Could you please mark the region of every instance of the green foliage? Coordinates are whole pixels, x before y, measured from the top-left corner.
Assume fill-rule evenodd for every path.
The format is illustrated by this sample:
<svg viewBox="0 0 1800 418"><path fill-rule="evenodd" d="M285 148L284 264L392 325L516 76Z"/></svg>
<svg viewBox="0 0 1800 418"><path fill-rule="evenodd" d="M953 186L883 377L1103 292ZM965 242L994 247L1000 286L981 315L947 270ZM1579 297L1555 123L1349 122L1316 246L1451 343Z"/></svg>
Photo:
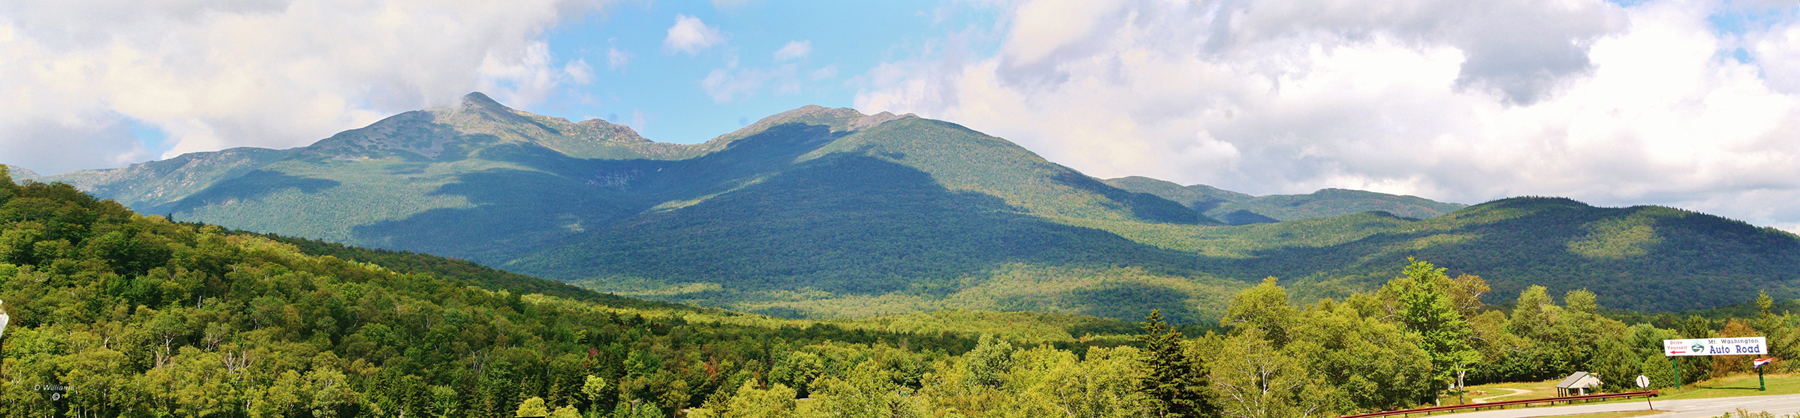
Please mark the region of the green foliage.
<svg viewBox="0 0 1800 418"><path fill-rule="evenodd" d="M1659 354L1646 355L1638 368L1640 374L1650 378L1652 388L1664 388L1676 386L1677 381L1677 369L1671 358Z"/></svg>
<svg viewBox="0 0 1800 418"><path fill-rule="evenodd" d="M813 386L813 382L825 372L825 366L820 357L807 351L795 351L782 358L769 373L772 384L783 385L794 388L799 395L803 397L810 395Z"/></svg>
<svg viewBox="0 0 1800 418"><path fill-rule="evenodd" d="M1356 409L1373 411L1402 409L1416 405L1433 394L1437 388L1433 383L1431 358L1420 346L1421 337L1395 324L1364 316L1354 308L1346 304L1323 302L1309 308L1296 319L1290 342L1285 348L1297 362L1339 388Z"/></svg>
<svg viewBox="0 0 1800 418"><path fill-rule="evenodd" d="M629 402L619 402L610 416L612 418L667 418L662 409L653 401L634 400Z"/></svg>
<svg viewBox="0 0 1800 418"><path fill-rule="evenodd" d="M543 399L539 397L531 397L522 402L515 413L515 417L548 417L551 413L546 406Z"/></svg>
<svg viewBox="0 0 1800 418"><path fill-rule="evenodd" d="M720 418L776 418L792 416L795 412L797 394L792 388L776 383L765 389L759 388L755 379L744 381L727 405L713 405L710 411L713 416Z"/></svg>
<svg viewBox="0 0 1800 418"><path fill-rule="evenodd" d="M931 362L976 346L974 336L949 332L883 331L861 325L800 322L605 297L461 263L418 255L313 245L344 257L313 255L283 240L133 214L116 203L94 199L64 184L0 183L0 234L9 250L0 256L0 297L12 318L1 351L0 416L85 415L140 416L159 411L180 415L341 417L401 415L503 417L523 412L567 415L568 410L624 411L632 416L663 416L664 408L687 408L770 370L789 351L813 356L796 375L844 376L851 366L872 357L897 384L918 385ZM69 386L71 396L56 403L34 387ZM571 298L507 290L564 289ZM897 344L919 354L889 354ZM1097 321L1070 318L1071 325Z"/></svg>
<svg viewBox="0 0 1800 418"><path fill-rule="evenodd" d="M1144 393L1138 391L1140 352L1130 347L1112 349L1098 348L1089 351L1084 360L1069 352L1041 347L1018 352L1018 363L1009 379L1019 394L1011 401L1000 406L996 412L1003 416L1024 416L1133 417L1142 416L1142 407L1147 400Z"/></svg>
<svg viewBox="0 0 1800 418"><path fill-rule="evenodd" d="M826 417L869 418L923 418L931 415L921 400L911 396L878 364L871 360L858 364L842 378L828 376L820 379L817 411Z"/></svg>
<svg viewBox="0 0 1800 418"><path fill-rule="evenodd" d="M969 384L974 385L997 387L1004 383L1004 377L1012 368L1013 347L1005 341L996 340L991 335L983 334L975 348L964 355L965 363L968 368Z"/></svg>
<svg viewBox="0 0 1800 418"><path fill-rule="evenodd" d="M1175 417L1215 416L1219 411L1218 402L1208 388L1210 371L1202 359L1190 354L1180 332L1172 329L1163 321L1160 311L1153 310L1144 322L1140 343L1144 348L1142 359L1145 372L1140 378L1139 385L1148 396L1151 410L1158 416Z"/></svg>
<svg viewBox="0 0 1800 418"><path fill-rule="evenodd" d="M64 184L0 184L0 295L13 319L0 350L0 416L222 416L347 417L400 415L502 417L529 414L664 418L683 410L694 416L1040 416L1062 412L1086 416L1316 416L1403 406L1435 391L1431 336L1466 310L1481 310L1465 327L1484 341L1470 348L1495 358L1475 368L1479 377L1541 376L1572 368L1612 369L1608 358L1646 354L1643 345L1675 332L1646 325L1628 328L1603 316L1599 296L1571 290L1559 308L1544 291L1528 292L1512 316L1484 308L1473 280L1450 279L1438 268L1417 261L1378 294L1357 294L1342 303L1327 300L1297 311L1274 280L1234 297L1232 335L1186 339L1152 309L1133 347L1110 333L1115 321L1055 315L955 312L871 320L823 322L793 320L604 297L422 255L334 247L136 215L113 202L93 199ZM1749 321L1714 322L1694 315L1685 334L1738 335L1753 331ZM1005 338L971 332L1016 323L1015 335L1039 337L1030 348L1017 348ZM1617 336L1596 353L1572 342ZM65 386L69 397L54 401L36 388ZM1647 374L1672 376L1672 371L1647 361L1636 366ZM1771 300L1759 326L1780 328ZM1271 343L1264 330L1285 331L1287 344ZM534 288L568 295L524 294Z"/></svg>
<svg viewBox="0 0 1800 418"><path fill-rule="evenodd" d="M1247 328L1256 328L1267 339L1278 347L1286 345L1289 341L1288 330L1292 325L1295 312L1287 297L1285 290L1279 286L1276 278L1268 277L1259 285L1246 290L1235 296L1222 322L1238 331Z"/></svg>
<svg viewBox="0 0 1800 418"><path fill-rule="evenodd" d="M1447 291L1455 286L1444 270L1424 261L1409 258L1409 263L1402 275L1389 282L1381 293L1392 294L1397 322L1421 337L1420 345L1430 356L1435 381L1442 383L1455 382L1458 374L1479 360L1479 353L1471 348L1469 342L1471 330L1454 306Z"/></svg>
<svg viewBox="0 0 1800 418"><path fill-rule="evenodd" d="M1612 392L1629 391L1636 387L1635 379L1641 371L1644 365L1637 355L1625 346L1623 340L1616 337L1601 340L1597 351L1590 365L1591 373L1595 375L1602 381L1605 390Z"/></svg>
<svg viewBox="0 0 1800 418"><path fill-rule="evenodd" d="M1333 416L1346 409L1348 397L1340 388L1332 385L1266 340L1258 328L1248 328L1244 331L1227 338L1209 370L1220 401L1222 416L1244 418L1315 417Z"/></svg>
<svg viewBox="0 0 1800 418"><path fill-rule="evenodd" d="M948 189L925 172L874 157L836 156L814 159L751 186L671 211L644 215L640 222L595 232L573 244L547 250L508 264L508 268L541 276L580 282L604 290L735 307L770 300L801 300L900 295L945 299L1016 265L1105 267L1102 271L1120 279L1120 266L1163 277L1186 278L1195 275L1189 255L1132 242L1102 231L1059 224L1023 213L990 195ZM1082 301L1080 308L1122 305L1129 301L1164 299L1168 293L1183 299L1197 296L1161 286L1106 287L1107 277L1090 279L1094 284L1062 292L1062 300ZM664 293L688 283L719 284L678 293ZM1188 307L1183 318L1196 319Z"/></svg>

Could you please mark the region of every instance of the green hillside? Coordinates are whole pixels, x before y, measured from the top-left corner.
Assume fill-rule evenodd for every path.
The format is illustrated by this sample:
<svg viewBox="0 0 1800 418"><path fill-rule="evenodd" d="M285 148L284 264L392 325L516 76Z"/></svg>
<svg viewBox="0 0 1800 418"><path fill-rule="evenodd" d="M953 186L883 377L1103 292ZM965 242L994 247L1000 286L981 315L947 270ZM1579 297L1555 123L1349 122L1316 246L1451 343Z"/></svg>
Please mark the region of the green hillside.
<svg viewBox="0 0 1800 418"><path fill-rule="evenodd" d="M1753 298L1759 289L1788 299L1800 293L1800 236L1771 228L1758 228L1740 221L1664 207L1597 208L1564 198L1513 198L1482 204L1438 218L1387 231L1354 242L1325 247L1270 250L1258 254L1260 259L1277 260L1287 257L1302 257L1337 267L1329 270L1311 266L1270 267L1290 272L1282 277L1306 277L1308 282L1316 282L1319 294L1344 294L1380 280L1382 268L1407 255L1438 261L1459 271L1487 277L1498 298L1509 298L1530 284L1543 284L1558 292L1586 288L1618 306L1636 310L1673 311L1705 308Z"/></svg>
<svg viewBox="0 0 1800 418"><path fill-rule="evenodd" d="M1101 230L1065 224L1077 220L1183 225L1215 223L1174 203L1149 195L1124 192L1049 162L1013 144L943 122L906 117L854 132L830 130L847 124L827 119L816 125L785 124L735 139L727 148L692 161L697 167L740 166L709 161L775 154L787 160L792 146L814 147L782 171L703 200L667 206L506 264L505 268L621 293L793 316L856 316L962 307L1096 314L1114 317L1140 316L1161 307L1185 321L1201 320L1223 308L1222 292L1244 285L1198 275L1186 254L1136 243Z"/></svg>
<svg viewBox="0 0 1800 418"><path fill-rule="evenodd" d="M366 127L337 134L309 147L285 150L243 148L195 154L113 170L82 171L39 179L65 182L147 213L168 214L176 219L353 244L432 253L496 264L591 225L635 212L633 207L620 207L604 192L635 173L626 162L623 168L595 166L598 161L644 162L692 156L695 152L683 146L648 142L626 128L596 120L577 123L510 110L475 92L454 105L398 114Z"/></svg>
<svg viewBox="0 0 1800 418"><path fill-rule="evenodd" d="M67 185L14 181L0 168L0 299L10 319L0 346L0 417L71 416L367 417L384 416L512 417L532 397L555 408L621 418L675 416L678 410L724 403L746 382L767 382L808 391L813 377L850 378L858 364L873 363L913 391L934 362L951 361L991 337L1067 354L1129 342L1132 325L1098 318L966 311L829 323L787 320L621 298L442 258L247 233L135 214L115 202L95 199ZM819 397L848 395L830 386L810 390Z"/></svg>
<svg viewBox="0 0 1800 418"><path fill-rule="evenodd" d="M149 213L247 230L454 257L582 284L605 291L797 316L858 316L948 308L1027 309L1136 318L1159 306L1181 321L1200 321L1222 309L1224 294L1245 284L1209 278L1187 267L1190 257L1071 223L1194 225L1219 223L1155 195L1123 191L1051 162L1009 142L937 120L811 106L772 116L701 145L651 143L624 128L597 121L574 123L504 108L477 93L454 105L409 112L293 150L242 149L197 154L115 170L80 172L43 179L70 182ZM887 303L864 303L863 298L901 298ZM814 303L825 293L834 304Z"/></svg>
<svg viewBox="0 0 1800 418"><path fill-rule="evenodd" d="M1795 236L1716 217L1662 208L1597 208L1564 199L1509 199L1466 208L1415 197L1330 189L1306 195L1257 196L1138 177L1101 181L1045 159L1015 144L944 121L810 106L779 114L698 145L652 143L623 127L596 120L577 123L511 110L473 93L456 104L406 113L293 150L231 149L106 170L41 177L42 181L64 181L142 211L176 219L308 239L289 244L327 251L325 241L450 257L613 294L792 317L852 318L959 309L1038 312L1135 319L1157 308L1179 323L1211 322L1225 313L1229 294L1276 276L1304 301L1371 290L1411 255L1433 260L1462 273L1482 275L1504 299L1533 283L1559 291L1587 288L1628 310L1668 311L1719 306L1764 288L1782 297L1795 296ZM471 284L526 283L517 277L460 276L444 274ZM534 287L521 290L576 298L565 289Z"/></svg>
<svg viewBox="0 0 1800 418"><path fill-rule="evenodd" d="M1170 182L1142 177L1127 177L1105 180L1107 184L1126 190L1156 195L1182 204L1206 215L1233 225L1287 221L1300 219L1333 217L1357 213L1379 211L1414 219L1429 219L1467 207L1461 204L1438 202L1412 196L1401 196L1365 191L1338 189L1324 189L1307 195L1283 195L1253 196L1202 185L1183 186Z"/></svg>
<svg viewBox="0 0 1800 418"><path fill-rule="evenodd" d="M1378 213L1321 219L1221 228L1197 234L1195 239L1175 244L1209 255L1201 269L1225 277L1276 276L1291 281L1299 298L1339 297L1368 289L1386 278L1393 266L1410 257L1443 261L1456 274L1473 274L1486 278L1498 299L1509 299L1530 284L1540 284L1558 292L1587 288L1622 308L1649 311L1676 311L1711 307L1752 298L1759 289L1787 298L1800 294L1800 238L1786 232L1704 214L1661 207L1599 208L1562 198L1513 198L1482 204L1430 220L1412 221Z"/></svg>
<svg viewBox="0 0 1800 418"><path fill-rule="evenodd" d="M1691 361L1678 371L1660 355L1661 339L1768 335L1773 356L1792 358L1800 329L1773 309L1790 305L1759 295L1752 305L1722 309L1664 326L1621 323L1594 293L1578 290L1553 295L1540 286L1523 291L1508 310L1485 303L1481 278L1451 275L1427 262L1410 260L1373 289L1336 300L1297 303L1272 279L1231 295L1221 326L1173 328L1153 312L1140 322L1048 313L953 310L828 321L793 320L629 299L485 268L465 261L251 233L133 213L116 202L96 199L65 184L16 183L0 168L0 298L10 319L0 346L0 418L55 416L362 417L604 417L608 418L905 416L1036 417L1079 411L1090 416L1300 416L1304 410L1329 416L1406 408L1456 399L1443 385L1464 370L1470 383L1542 380L1572 369L1615 375L1647 375L1656 387L1745 373L1747 361ZM1644 224L1613 220L1683 216L1654 210L1603 219L1571 248L1588 257L1630 257L1646 245ZM1465 224L1493 223L1583 207L1551 202L1509 202L1466 214ZM1372 213L1356 222L1372 229L1382 222ZM1778 361L1775 373L1791 373L1795 367ZM1315 242L1341 241L1357 232Z"/></svg>

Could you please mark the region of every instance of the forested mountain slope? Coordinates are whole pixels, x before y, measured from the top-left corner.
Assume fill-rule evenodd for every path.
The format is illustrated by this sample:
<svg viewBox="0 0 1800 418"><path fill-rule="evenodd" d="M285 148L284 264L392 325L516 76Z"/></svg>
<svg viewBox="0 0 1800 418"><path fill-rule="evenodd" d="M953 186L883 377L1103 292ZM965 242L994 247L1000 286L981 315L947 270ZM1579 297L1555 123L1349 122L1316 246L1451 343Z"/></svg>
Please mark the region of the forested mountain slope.
<svg viewBox="0 0 1800 418"><path fill-rule="evenodd" d="M1308 299L1364 291L1385 278L1398 261L1410 257L1443 261L1454 273L1480 275L1492 284L1495 297L1508 300L1530 284L1540 284L1559 292L1586 288L1627 310L1672 311L1706 308L1749 299L1760 289L1787 298L1800 292L1800 238L1790 233L1705 214L1662 207L1599 208L1562 198L1513 198L1480 204L1434 219L1414 221L1377 213L1269 224L1236 226L1198 231L1193 239L1166 245L1206 254L1201 269L1226 277L1274 276L1292 280L1297 296Z"/></svg>
<svg viewBox="0 0 1800 418"><path fill-rule="evenodd" d="M944 121L810 106L779 114L702 144L680 145L651 142L623 127L596 120L577 123L512 110L473 93L456 104L407 113L300 148L288 150L236 149L196 154L124 168L41 177L42 181L65 181L141 210L182 220L318 240L454 257L614 294L796 317L859 317L950 309L1021 310L1137 319L1158 308L1176 322L1209 322L1223 314L1228 295L1273 275L1304 300L1368 290L1412 255L1442 262L1457 272L1482 275L1504 299L1535 282L1558 292L1587 288L1627 309L1662 311L1718 306L1765 288L1780 297L1796 296L1796 238L1789 234L1702 214L1659 208L1597 208L1564 199L1509 199L1466 208L1413 197L1330 189L1307 195L1262 197L1144 178L1098 180L1047 160L1011 142Z"/></svg>
<svg viewBox="0 0 1800 418"><path fill-rule="evenodd" d="M1305 292L1340 295L1367 288L1384 277L1391 264L1377 260L1408 255L1440 262L1457 270L1489 278L1497 297L1508 298L1532 284L1542 284L1559 291L1587 288L1617 306L1635 310L1672 311L1707 308L1750 299L1761 289L1788 299L1800 292L1800 237L1772 228L1759 228L1743 222L1700 213L1662 207L1597 208L1567 198L1509 198L1474 206L1445 216L1393 228L1354 242L1313 248L1268 249L1256 254L1263 271L1288 271L1283 277L1307 278L1299 286ZM1280 266L1288 257L1312 260L1314 267Z"/></svg>
<svg viewBox="0 0 1800 418"><path fill-rule="evenodd" d="M773 116L703 144L657 144L604 121L573 123L505 108L476 93L457 104L406 113L293 150L233 149L109 170L69 173L40 180L69 182L153 214L256 231L461 258L617 292L796 315L855 316L939 308L1033 309L1139 318L1153 307L1169 308L1174 318L1194 322L1194 306L1222 307L1224 291L1244 285L1195 275L1183 254L1137 243L1074 222L1192 225L1219 223L1163 198L1116 189L1006 141L937 120L809 106ZM1153 281L1157 300L1112 313L1115 301L1144 299L1141 287ZM906 302L864 305L853 298L881 297L904 290ZM821 291L844 303L796 310L792 305L818 299ZM1021 286L1021 280L1062 282L1061 287ZM721 300L708 291L739 294Z"/></svg>
<svg viewBox="0 0 1800 418"><path fill-rule="evenodd" d="M1014 341L1031 341L1085 352L1088 345L1115 345L1127 339L1095 334L1129 327L1097 318L987 313L938 313L927 325L905 316L869 323L794 321L620 298L431 256L385 252L247 233L135 214L115 202L95 199L63 184L16 183L0 168L0 299L11 318L0 344L0 417L67 416L200 416L331 417L386 416L512 417L532 397L556 409L569 408L622 418L673 416L674 411L726 399L745 382L767 382L801 388L820 375L846 377L857 364L873 359L902 383L915 386L931 364L977 347L977 329Z"/></svg>
<svg viewBox="0 0 1800 418"><path fill-rule="evenodd" d="M1671 329L1623 323L1602 316L1604 300L1582 289L1554 295L1541 287L1527 288L1506 310L1486 305L1484 282L1411 259L1375 289L1336 300L1295 304L1274 279L1232 294L1222 326L1184 337L1153 313L1140 323L1055 314L950 311L824 322L793 320L625 299L493 270L462 261L250 233L132 213L117 202L94 199L65 184L15 183L0 169L0 297L12 318L0 344L0 418L52 416L373 417L408 416L497 418L519 416L636 418L711 417L965 416L986 417L1053 416L1079 410L1091 415L1302 416L1304 411L1328 416L1426 405L1456 398L1441 389L1463 370L1471 382L1538 380L1575 368L1610 375L1649 375L1655 388L1744 372L1748 359L1698 359L1677 370L1659 352L1662 339L1768 335L1772 354L1789 359L1800 345L1792 318L1773 314L1774 301L1763 295L1741 316L1713 321L1695 315ZM1534 216L1553 209L1506 206L1471 215L1465 224ZM1611 244L1584 249L1606 257Z"/></svg>

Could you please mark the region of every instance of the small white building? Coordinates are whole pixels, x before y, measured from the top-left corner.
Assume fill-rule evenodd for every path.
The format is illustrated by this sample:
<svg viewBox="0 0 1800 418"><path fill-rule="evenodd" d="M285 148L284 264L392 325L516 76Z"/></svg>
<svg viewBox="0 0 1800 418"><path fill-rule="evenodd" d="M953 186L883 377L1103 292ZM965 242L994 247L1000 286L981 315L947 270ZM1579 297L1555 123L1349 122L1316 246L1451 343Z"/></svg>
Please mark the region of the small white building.
<svg viewBox="0 0 1800 418"><path fill-rule="evenodd" d="M1587 395L1587 389L1593 389L1597 392L1603 383L1597 376L1583 371L1578 371L1564 379L1556 385L1557 391L1557 396L1572 396Z"/></svg>

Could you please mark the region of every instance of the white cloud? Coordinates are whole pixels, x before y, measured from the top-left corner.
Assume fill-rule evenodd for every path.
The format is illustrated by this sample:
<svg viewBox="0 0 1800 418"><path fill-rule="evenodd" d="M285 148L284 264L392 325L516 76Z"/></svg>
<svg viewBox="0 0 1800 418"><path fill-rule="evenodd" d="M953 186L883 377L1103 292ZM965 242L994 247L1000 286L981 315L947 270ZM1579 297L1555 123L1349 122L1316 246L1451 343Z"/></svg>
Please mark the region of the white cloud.
<svg viewBox="0 0 1800 418"><path fill-rule="evenodd" d="M748 98L766 89L778 94L797 94L803 90L803 80L818 81L837 76L836 66L828 66L809 71L804 70L796 63L777 64L766 68L739 67L739 61L735 53L727 53L725 67L715 69L699 82L700 86L715 103L730 103ZM790 41L772 55L777 62L802 59L810 54L812 47L810 41Z"/></svg>
<svg viewBox="0 0 1800 418"><path fill-rule="evenodd" d="M562 71L569 79L580 85L586 85L591 83L593 79L593 67L586 63L584 59L577 59L566 63Z"/></svg>
<svg viewBox="0 0 1800 418"><path fill-rule="evenodd" d="M887 63L858 78L870 85L855 101L863 111L912 112L956 122L1022 143L1046 157L1100 177L1143 175L1257 193L1301 193L1325 187L1361 188L1471 203L1518 195L1561 195L1603 205L1666 204L1768 224L1800 224L1800 208L1788 209L1800 194L1800 109L1800 24L1789 18L1743 36L1752 64L1726 58L1740 41L1715 29L1707 19L1721 4L1703 1L1661 0L1624 7L1598 0L1412 1L1314 1L1202 2L1041 0L1023 3L1007 18L1006 39L994 55L959 56L954 44L908 60Z"/></svg>
<svg viewBox="0 0 1800 418"><path fill-rule="evenodd" d="M771 68L739 68L732 66L712 70L699 84L715 103L730 103L749 96L766 87L772 87L777 93L786 94L798 93L801 88L797 67L793 65L784 65Z"/></svg>
<svg viewBox="0 0 1800 418"><path fill-rule="evenodd" d="M805 58L809 55L812 50L812 46L809 39L804 41L791 41L775 52L773 57L777 61L781 61Z"/></svg>
<svg viewBox="0 0 1800 418"><path fill-rule="evenodd" d="M0 159L48 174L78 169L110 167L155 157L238 146L283 148L305 145L339 131L365 125L387 114L419 108L481 88L517 107L544 98L560 80L577 76L565 70L582 67L558 65L539 39L544 30L561 19L587 12L596 2L520 1L515 2L394 0L346 4L316 0L266 1L133 1L79 0L52 2L8 2L0 5L0 66L0 128ZM128 119L166 132L165 150L145 150L123 127Z"/></svg>
<svg viewBox="0 0 1800 418"><path fill-rule="evenodd" d="M667 30L667 35L664 41L665 51L686 53L691 55L724 42L724 36L717 28L708 26L698 18L682 14L677 14L676 23Z"/></svg>
<svg viewBox="0 0 1800 418"><path fill-rule="evenodd" d="M616 48L609 48L607 56L608 58L608 68L612 70L616 70L628 64L630 60L629 54L620 50Z"/></svg>

